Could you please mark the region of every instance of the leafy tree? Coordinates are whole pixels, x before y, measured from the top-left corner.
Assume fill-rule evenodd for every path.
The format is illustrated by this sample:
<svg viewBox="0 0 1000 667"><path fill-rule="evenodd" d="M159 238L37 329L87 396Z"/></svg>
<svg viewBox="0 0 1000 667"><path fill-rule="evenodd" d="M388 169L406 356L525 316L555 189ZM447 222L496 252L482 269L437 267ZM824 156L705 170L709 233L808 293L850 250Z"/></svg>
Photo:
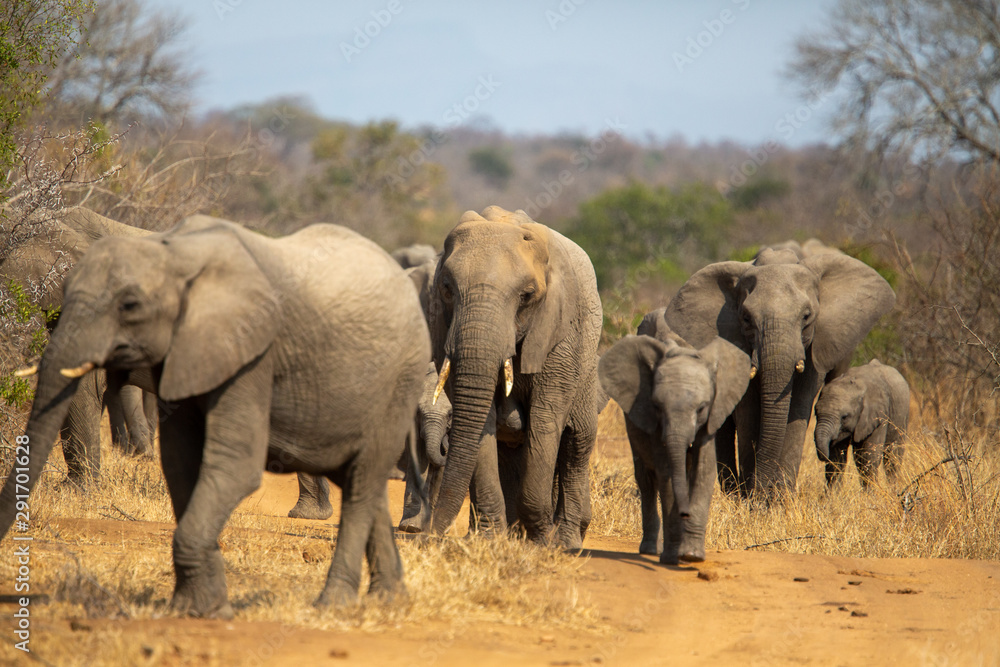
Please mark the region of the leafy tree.
<svg viewBox="0 0 1000 667"><path fill-rule="evenodd" d="M515 172L508 157L502 149L495 147L486 147L469 151L469 162L472 170L483 177L490 185L500 190L504 190Z"/></svg>
<svg viewBox="0 0 1000 667"><path fill-rule="evenodd" d="M826 28L800 38L788 73L814 95L837 94L840 112L834 128L854 144L872 147L885 154L894 149L912 150L922 157L934 157L952 151L996 163L1000 162L1000 82L997 69L1000 54L1000 0L842 0L830 11Z"/></svg>
<svg viewBox="0 0 1000 667"><path fill-rule="evenodd" d="M720 245L733 218L731 206L717 190L701 183L694 183L671 189L663 186L651 187L640 182L610 190L582 204L576 219L571 222L568 232L591 256L601 288L632 281L639 270L671 280L684 273L677 266L690 270L717 258Z"/></svg>
<svg viewBox="0 0 1000 667"><path fill-rule="evenodd" d="M84 0L20 0L4 4L0 18L0 192L6 189L9 170L16 160L17 150L16 133L30 111L39 104L45 95L44 88L46 81L67 50L81 38L80 27L86 14L93 11L94 3Z"/></svg>

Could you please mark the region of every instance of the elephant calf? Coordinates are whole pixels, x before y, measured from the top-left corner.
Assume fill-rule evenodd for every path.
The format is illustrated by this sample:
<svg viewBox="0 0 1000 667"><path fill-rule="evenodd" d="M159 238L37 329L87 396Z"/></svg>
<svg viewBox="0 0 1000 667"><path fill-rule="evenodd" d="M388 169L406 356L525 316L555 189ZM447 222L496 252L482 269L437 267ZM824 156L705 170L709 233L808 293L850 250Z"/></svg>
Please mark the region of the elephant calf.
<svg viewBox="0 0 1000 667"><path fill-rule="evenodd" d="M908 424L910 391L906 381L896 369L874 360L866 365L852 368L823 388L816 405L815 443L818 457L826 463L826 479L829 486L840 480L846 463L848 446L853 445L855 463L860 474L862 487L867 487L876 477L879 464L884 460L887 479L895 479L903 452L902 440Z"/></svg>
<svg viewBox="0 0 1000 667"><path fill-rule="evenodd" d="M715 434L743 396L750 380L750 361L749 356L730 342L717 338L700 349L689 346L665 325L662 309L645 316L636 336L627 336L614 345L599 361L599 376L603 387L624 410L642 508L643 536L639 551L645 554L657 554L660 541L660 519L657 514L656 497L658 492L667 529L660 560L667 564L677 564L679 560L699 562L705 559L705 532L716 475Z"/></svg>

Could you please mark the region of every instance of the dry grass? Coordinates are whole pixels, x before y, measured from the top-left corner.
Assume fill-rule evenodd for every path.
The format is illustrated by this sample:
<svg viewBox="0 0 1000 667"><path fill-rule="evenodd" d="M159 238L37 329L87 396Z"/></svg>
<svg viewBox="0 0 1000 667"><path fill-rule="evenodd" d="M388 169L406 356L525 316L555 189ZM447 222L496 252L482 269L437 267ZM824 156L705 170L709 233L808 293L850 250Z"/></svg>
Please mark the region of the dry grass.
<svg viewBox="0 0 1000 667"><path fill-rule="evenodd" d="M994 431L972 425L942 424L920 419L919 403L917 415L912 424L900 475L894 483L888 483L881 472L878 486L863 492L852 462L839 489L827 492L822 467L808 441L804 449L797 494L783 504L763 511L726 496L716 487L707 534L707 548L741 550L749 547L798 553L818 553L856 557L1000 559L1000 452ZM592 459L592 502L595 515L591 530L596 534L612 534L636 539L636 548L641 535L639 500L632 473L631 455L600 450ZM601 417L605 435L613 435L615 417ZM954 455L969 460L942 461Z"/></svg>

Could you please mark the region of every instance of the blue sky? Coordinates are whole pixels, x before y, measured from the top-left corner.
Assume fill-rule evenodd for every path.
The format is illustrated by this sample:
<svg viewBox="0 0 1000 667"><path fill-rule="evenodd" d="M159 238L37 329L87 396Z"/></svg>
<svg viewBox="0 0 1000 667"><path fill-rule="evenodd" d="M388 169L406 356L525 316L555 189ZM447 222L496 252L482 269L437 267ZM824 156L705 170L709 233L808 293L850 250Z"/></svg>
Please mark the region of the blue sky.
<svg viewBox="0 0 1000 667"><path fill-rule="evenodd" d="M803 104L794 86L780 75L798 35L821 28L824 14L834 0L802 2L775 0L642 1L580 0L437 2L429 0L363 0L354 2L234 0L146 0L154 7L175 9L193 21L188 37L193 63L205 73L196 93L198 110L224 108L286 94L306 95L323 116L357 122L394 117L407 127L426 125L446 126L478 118L510 133L599 132L611 121L623 126L627 135L641 139L651 133L662 140L678 133L691 141L731 139L751 145L775 138L794 146L828 139L823 113L812 113L790 134L775 127Z"/></svg>

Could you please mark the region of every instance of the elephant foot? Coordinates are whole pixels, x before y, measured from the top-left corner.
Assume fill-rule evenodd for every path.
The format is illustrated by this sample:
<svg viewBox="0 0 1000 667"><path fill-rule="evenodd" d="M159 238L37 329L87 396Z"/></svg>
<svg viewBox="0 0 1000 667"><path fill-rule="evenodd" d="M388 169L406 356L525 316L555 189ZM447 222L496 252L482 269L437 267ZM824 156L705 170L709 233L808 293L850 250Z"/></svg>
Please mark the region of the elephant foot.
<svg viewBox="0 0 1000 667"><path fill-rule="evenodd" d="M695 562L702 562L705 560L704 537L697 535L685 535L681 542L678 552L680 561L692 563Z"/></svg>
<svg viewBox="0 0 1000 667"><path fill-rule="evenodd" d="M301 497L296 505L289 511L288 516L291 518L317 520L324 520L328 519L332 516L333 510L332 506L326 498L321 502L311 501L304 501Z"/></svg>
<svg viewBox="0 0 1000 667"><path fill-rule="evenodd" d="M359 598L357 588L352 588L347 582L336 580L338 581L328 582L326 586L313 606L320 609L333 607L334 608L344 608L354 606L359 603Z"/></svg>
<svg viewBox="0 0 1000 667"><path fill-rule="evenodd" d="M675 549L665 549L660 555L660 563L667 565L678 565L680 561L678 551Z"/></svg>
<svg viewBox="0 0 1000 667"><path fill-rule="evenodd" d="M61 491L65 489L77 493L87 493L95 488L99 485L99 480L95 476L84 474L73 474L71 473L56 487Z"/></svg>
<svg viewBox="0 0 1000 667"><path fill-rule="evenodd" d="M578 527L574 526L559 530L559 542L561 547L567 551L580 551L583 547L583 538Z"/></svg>
<svg viewBox="0 0 1000 667"><path fill-rule="evenodd" d="M401 580L389 581L382 578L373 578L368 591L368 598L374 599L383 604L395 604L399 605L407 603L409 599L409 595L405 586Z"/></svg>
<svg viewBox="0 0 1000 667"><path fill-rule="evenodd" d="M234 616L234 612L229 602L223 572L224 565L220 555L215 562L207 567L191 568L176 567L177 582L171 603L171 609L178 614L199 618L231 620Z"/></svg>
<svg viewBox="0 0 1000 667"><path fill-rule="evenodd" d="M686 551L679 556L680 561L692 563L697 563L704 562L705 558L705 554L704 551L695 551Z"/></svg>
<svg viewBox="0 0 1000 667"><path fill-rule="evenodd" d="M388 479L393 480L405 480L405 472L395 465L390 471Z"/></svg>
<svg viewBox="0 0 1000 667"><path fill-rule="evenodd" d="M657 538L650 539L648 538L643 538L639 547L639 553L646 555L656 555L661 553L661 549Z"/></svg>

